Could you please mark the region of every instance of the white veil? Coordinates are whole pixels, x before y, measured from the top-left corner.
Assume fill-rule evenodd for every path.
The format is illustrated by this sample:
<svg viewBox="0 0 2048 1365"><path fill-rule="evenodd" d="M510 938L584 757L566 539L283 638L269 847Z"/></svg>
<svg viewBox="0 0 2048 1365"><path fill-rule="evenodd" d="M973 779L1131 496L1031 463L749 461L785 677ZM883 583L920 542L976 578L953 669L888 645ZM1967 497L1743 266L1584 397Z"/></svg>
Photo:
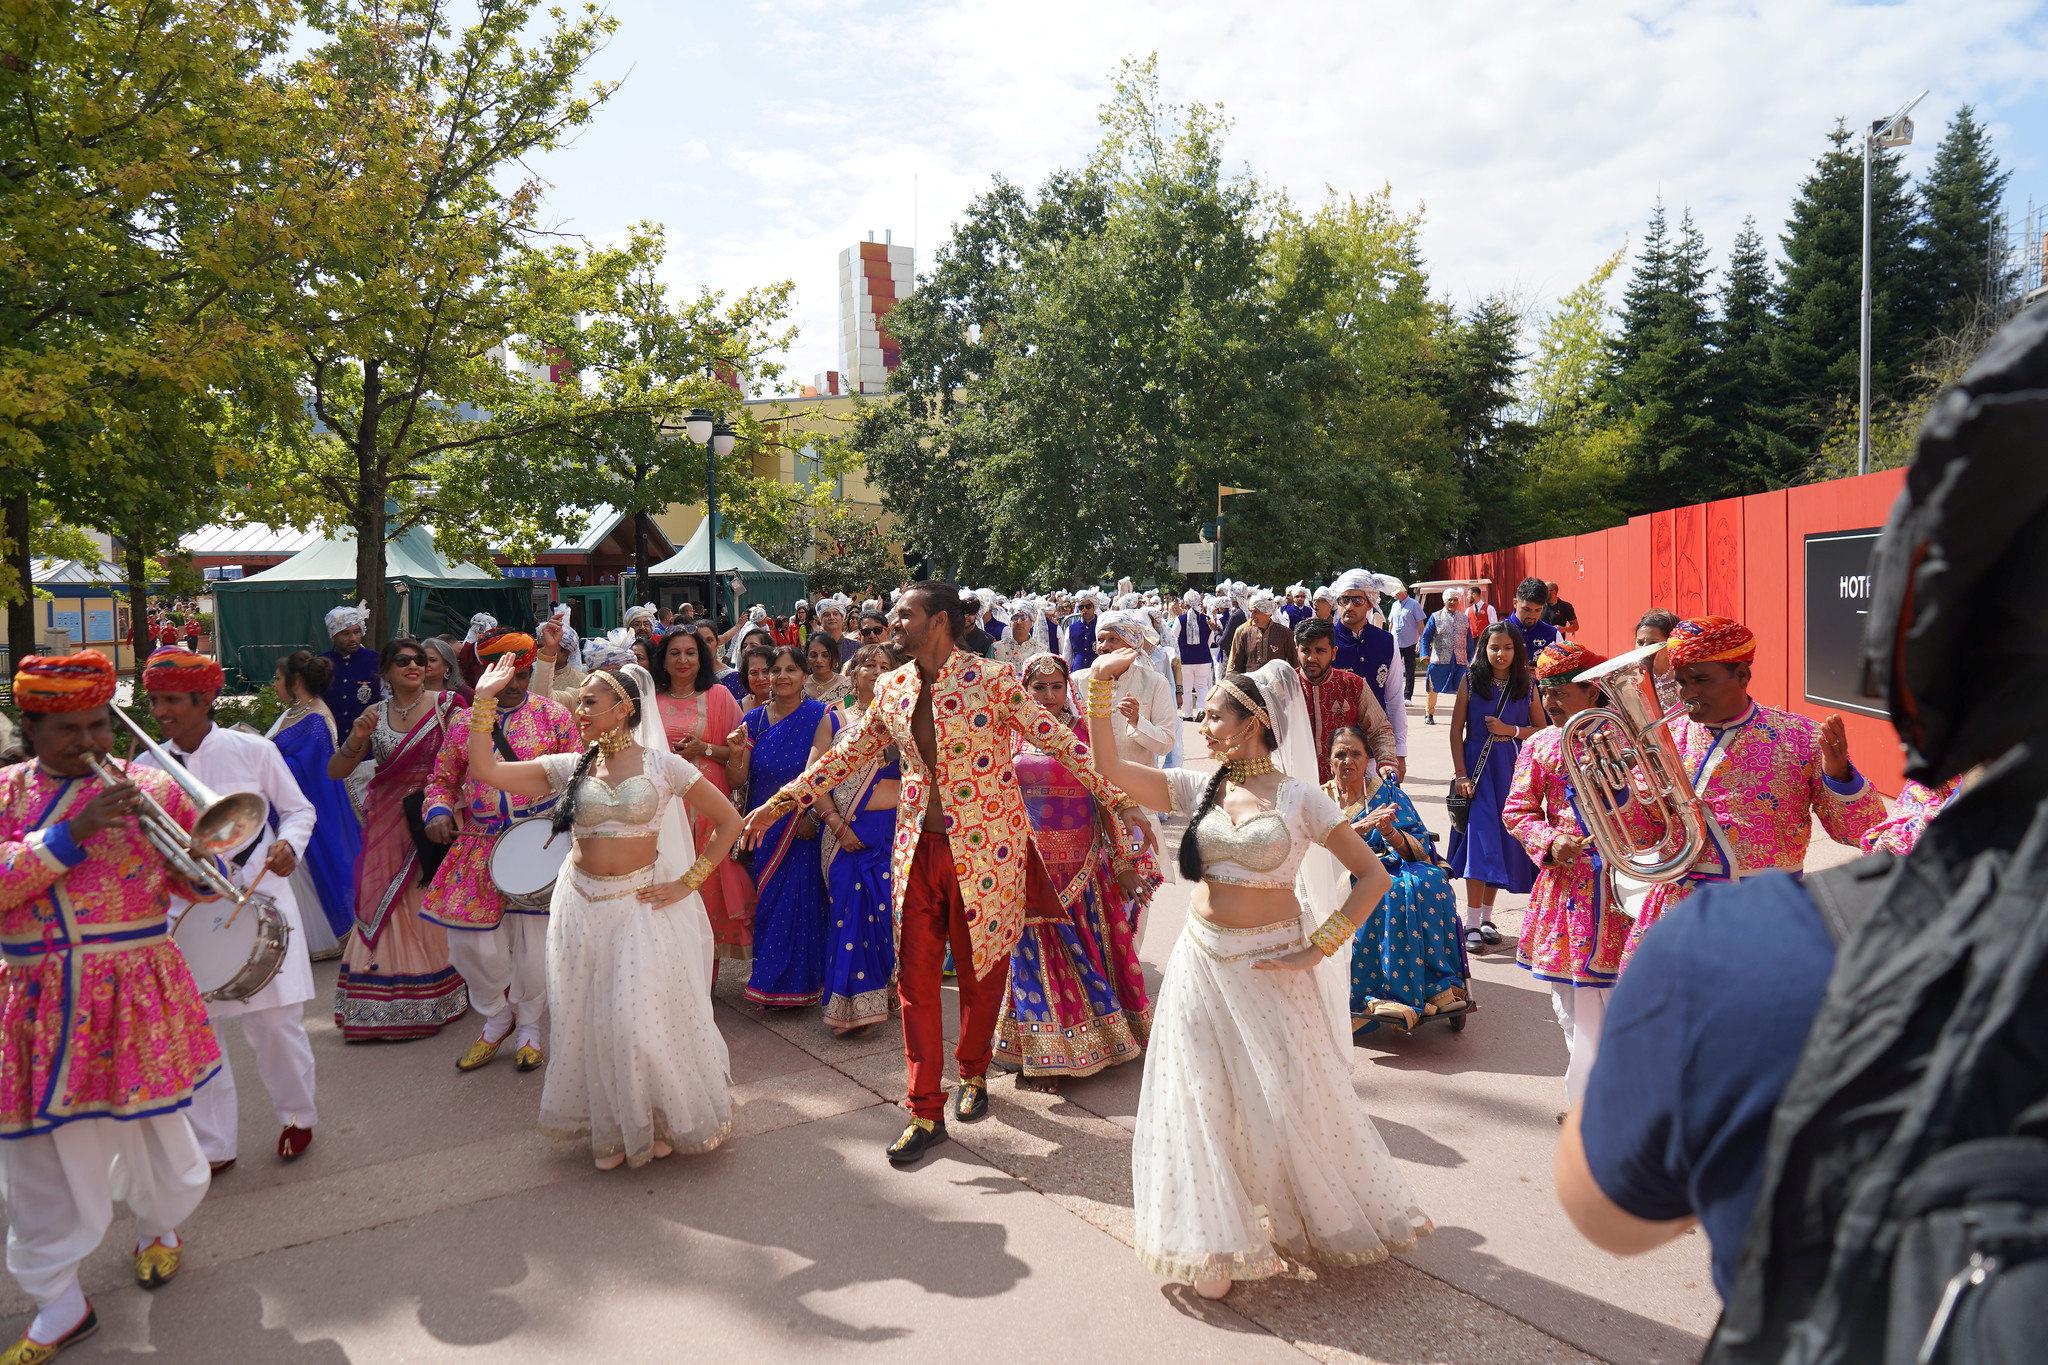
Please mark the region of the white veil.
<svg viewBox="0 0 2048 1365"><path fill-rule="evenodd" d="M677 881L696 861L697 851L680 797L663 802L657 833L656 883ZM659 762L685 762L672 753L660 715L654 682L648 671L636 662L621 667L617 673L637 687L640 700L640 719L631 736L648 754L642 761L650 768ZM694 892L677 905L686 905L697 898Z"/></svg>
<svg viewBox="0 0 2048 1365"><path fill-rule="evenodd" d="M1278 744L1274 757L1282 773L1319 789L1319 768L1314 731L1305 693L1294 667L1283 659L1273 659L1250 675L1266 700ZM1296 892L1302 906L1304 934L1312 933L1350 894L1350 876L1342 864L1319 843L1310 845L1296 878ZM1336 1035L1347 1056L1353 1036L1349 1006L1352 948L1349 943L1311 971Z"/></svg>

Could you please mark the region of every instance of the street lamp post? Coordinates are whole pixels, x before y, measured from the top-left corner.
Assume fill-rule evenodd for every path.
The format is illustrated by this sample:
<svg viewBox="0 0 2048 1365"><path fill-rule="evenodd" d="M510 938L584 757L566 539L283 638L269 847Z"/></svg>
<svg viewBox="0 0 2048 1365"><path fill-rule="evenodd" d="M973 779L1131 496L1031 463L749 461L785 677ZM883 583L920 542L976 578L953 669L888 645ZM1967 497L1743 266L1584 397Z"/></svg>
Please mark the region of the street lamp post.
<svg viewBox="0 0 2048 1365"><path fill-rule="evenodd" d="M719 589L716 563L718 532L716 517L716 464L718 459L730 454L737 442L734 428L701 407L692 410L685 420L684 431L687 438L694 444L705 448L707 461L707 570L710 618L716 630Z"/></svg>
<svg viewBox="0 0 2048 1365"><path fill-rule="evenodd" d="M1872 363L1872 316L1871 259L1872 250L1871 195L1871 169L1873 149L1903 147L1911 144L1914 129L1908 113L1929 93L1925 91L1889 117L1869 124L1863 139L1862 238L1858 423L1858 475L1868 472L1869 436L1868 430Z"/></svg>

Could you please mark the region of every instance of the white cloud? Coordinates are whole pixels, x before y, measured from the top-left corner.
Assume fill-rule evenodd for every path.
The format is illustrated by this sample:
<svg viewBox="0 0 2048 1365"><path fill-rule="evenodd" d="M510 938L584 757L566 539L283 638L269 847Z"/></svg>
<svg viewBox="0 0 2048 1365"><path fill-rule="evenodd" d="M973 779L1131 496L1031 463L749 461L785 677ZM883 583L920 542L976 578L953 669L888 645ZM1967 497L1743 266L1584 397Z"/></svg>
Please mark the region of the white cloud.
<svg viewBox="0 0 2048 1365"><path fill-rule="evenodd" d="M798 381L837 363L837 253L871 229L916 242L922 267L968 201L999 173L1028 187L1088 155L1111 74L1122 57L1157 50L1168 97L1221 104L1234 123L1229 157L1300 201L1391 185L1400 203L1427 205L1426 249L1437 288L1462 302L1499 289L1545 302L1573 285L1642 222L1654 197L1692 208L1720 258L1745 213L1771 237L1836 117L1877 118L1925 87L1917 168L1957 104L1973 101L1992 124L2019 191L2039 183L2048 119L2048 15L2020 0L1905 0L1885 6L1806 0L1398 4L1307 0L1218 3L1178 0L960 0L889 4L842 0L780 0L683 19L653 0L618 0L621 36L607 57L683 53L673 70L642 63L576 148L549 161L558 201L578 228L596 234L643 215L668 221L678 282L734 289L773 278L795 278L801 331L791 366Z"/></svg>

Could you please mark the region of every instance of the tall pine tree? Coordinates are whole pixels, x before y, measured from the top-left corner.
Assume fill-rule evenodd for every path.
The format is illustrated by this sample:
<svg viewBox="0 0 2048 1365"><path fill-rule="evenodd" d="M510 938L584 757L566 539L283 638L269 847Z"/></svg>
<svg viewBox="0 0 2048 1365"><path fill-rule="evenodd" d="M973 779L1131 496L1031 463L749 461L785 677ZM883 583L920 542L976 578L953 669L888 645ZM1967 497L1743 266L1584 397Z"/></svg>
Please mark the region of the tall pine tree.
<svg viewBox="0 0 2048 1365"><path fill-rule="evenodd" d="M1613 389L1616 409L1627 419L1635 437L1622 494L1631 512L1659 509L1719 494L1729 485L1713 409L1707 249L1689 210L1683 214L1677 239L1670 240L1662 201L1654 210L1644 249L1624 298L1623 316L1614 348Z"/></svg>
<svg viewBox="0 0 2048 1365"><path fill-rule="evenodd" d="M1863 169L1858 134L1839 121L1828 137L1830 146L1801 186L1781 241L1786 259L1780 327L1772 341L1773 388L1778 396L1767 462L1777 483L1789 482L1807 467L1827 426L1840 411L1853 410L1858 384ZM1906 391L1927 339L1914 306L1914 204L1896 153L1880 149L1873 151L1871 169L1873 403L1894 399Z"/></svg>
<svg viewBox="0 0 2048 1365"><path fill-rule="evenodd" d="M1440 325L1434 362L1423 371L1422 388L1443 408L1455 455L1461 510L1446 547L1512 545L1519 531L1502 495L1526 452L1531 434L1516 412L1516 382L1525 357L1520 340L1520 319L1506 299L1494 294L1481 300L1462 317L1446 316Z"/></svg>
<svg viewBox="0 0 2048 1365"><path fill-rule="evenodd" d="M1923 214L1918 226L1916 278L1923 289L1924 322L1934 335L1953 336L1969 331L1983 312L2002 310L2011 288L2011 273L2001 248L2002 198L2011 173L2000 169L1987 129L1977 121L1972 106L1965 104L1956 111L1935 153L1933 163L1919 191Z"/></svg>
<svg viewBox="0 0 2048 1365"><path fill-rule="evenodd" d="M1766 247L1752 218L1746 218L1734 241L1720 298L1720 315L1713 329L1714 349L1710 370L1710 385L1727 478L1745 492L1778 485L1778 479L1768 463L1770 420L1780 397L1773 390L1771 347L1778 321L1775 311L1775 287Z"/></svg>

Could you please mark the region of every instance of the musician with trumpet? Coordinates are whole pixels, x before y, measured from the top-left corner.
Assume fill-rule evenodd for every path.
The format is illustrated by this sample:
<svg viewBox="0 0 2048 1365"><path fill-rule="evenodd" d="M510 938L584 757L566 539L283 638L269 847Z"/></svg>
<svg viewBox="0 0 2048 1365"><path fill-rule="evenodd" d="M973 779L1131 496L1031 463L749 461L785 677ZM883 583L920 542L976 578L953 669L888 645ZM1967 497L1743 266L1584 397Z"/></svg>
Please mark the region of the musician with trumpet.
<svg viewBox="0 0 2048 1365"><path fill-rule="evenodd" d="M76 1271L112 1225L117 1160L121 1195L134 1216L134 1274L143 1288L156 1289L177 1275L183 1255L177 1231L210 1187L207 1164L187 1116L194 1094L222 1067L222 1056L191 973L168 933L171 897L192 893L142 822L155 822L157 838L179 838L199 820L186 792L165 773L137 769L124 775L110 759L116 673L104 656L88 651L68 657L24 657L12 682L31 759L0 770L0 940L8 965L0 980L0 1186L8 1211L7 1266L39 1308L23 1337L0 1355L0 1365L40 1365L97 1329Z"/></svg>
<svg viewBox="0 0 2048 1365"><path fill-rule="evenodd" d="M1801 870L1811 839L1811 817L1817 817L1829 837L1854 849L1863 835L1887 816L1884 801L1852 765L1840 716L1821 722L1756 703L1747 692L1757 644L1753 631L1726 616L1705 616L1679 622L1667 644L1684 714L1667 725L1684 772L1704 814L1705 838L1697 856L1679 877L1650 886L1623 954L1624 965L1655 921L1700 886L1777 870Z"/></svg>
<svg viewBox="0 0 2048 1365"><path fill-rule="evenodd" d="M287 932L282 952L270 965L275 972L252 993L209 998L208 1015L217 1031L228 1019L238 1020L281 1129L274 1151L283 1162L297 1159L311 1144L317 1119L314 1057L301 1014L316 990L299 908L288 880L314 831L316 814L274 745L254 733L223 729L212 723L212 707L225 682L221 666L213 659L178 648L156 650L145 663L143 681L152 715L166 740L167 754L150 751L137 756L136 767L179 767L214 794L253 793L266 800L270 815L223 855L219 870L240 890L257 889L269 900ZM189 1117L216 1176L234 1167L239 1152L237 1091L231 1064L224 1052L219 1079L196 1099ZM181 923L193 901L182 898L173 905L173 920L181 922L176 939L191 961L199 961L201 925Z"/></svg>

